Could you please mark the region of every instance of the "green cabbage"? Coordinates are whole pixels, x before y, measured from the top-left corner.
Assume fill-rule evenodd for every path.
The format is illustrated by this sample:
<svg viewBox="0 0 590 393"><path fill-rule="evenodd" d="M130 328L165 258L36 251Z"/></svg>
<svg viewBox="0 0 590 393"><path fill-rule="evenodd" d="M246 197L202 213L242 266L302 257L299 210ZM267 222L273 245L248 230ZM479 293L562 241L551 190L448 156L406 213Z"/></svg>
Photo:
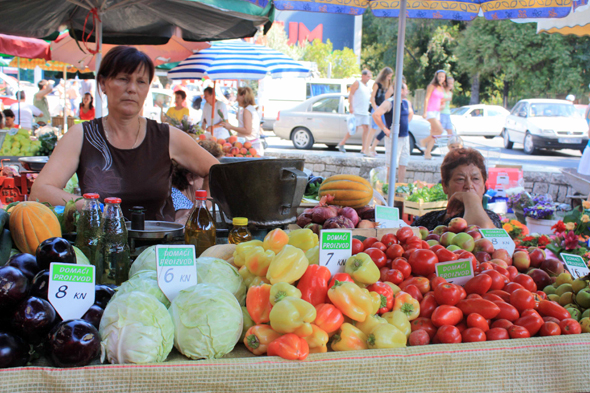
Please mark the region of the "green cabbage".
<svg viewBox="0 0 590 393"><path fill-rule="evenodd" d="M170 302L158 286L157 279L157 274L155 271L147 270L143 270L138 272L132 277L121 285L118 289L113 298L115 298L124 294L137 291L149 294L155 297L168 308L170 306Z"/></svg>
<svg viewBox="0 0 590 393"><path fill-rule="evenodd" d="M117 297L109 302L101 319L99 332L102 339L101 346L101 362L106 358L111 363L134 363L138 364L165 361L172 348L174 339L174 324L165 306L153 296L142 292L132 292Z"/></svg>
<svg viewBox="0 0 590 393"><path fill-rule="evenodd" d="M197 267L197 279L198 283L206 283L215 284L225 289L234 294L240 305L244 305L246 296L246 287L241 276L236 268L224 260L216 258L206 257L201 257L196 259Z"/></svg>
<svg viewBox="0 0 590 393"><path fill-rule="evenodd" d="M82 251L78 248L74 246L73 246L76 256L76 262L77 264L86 265L90 265L90 263L88 259Z"/></svg>
<svg viewBox="0 0 590 393"><path fill-rule="evenodd" d="M190 287L181 291L171 304L169 311L174 323L174 345L184 355L192 359L205 359L219 358L232 351L241 336L243 324L242 310L238 302L233 294L217 285L205 283Z"/></svg>
<svg viewBox="0 0 590 393"><path fill-rule="evenodd" d="M129 275L130 278L140 271L147 270L151 270L156 271L156 263L157 265L156 256L156 245L149 247L142 252L132 264L130 268Z"/></svg>

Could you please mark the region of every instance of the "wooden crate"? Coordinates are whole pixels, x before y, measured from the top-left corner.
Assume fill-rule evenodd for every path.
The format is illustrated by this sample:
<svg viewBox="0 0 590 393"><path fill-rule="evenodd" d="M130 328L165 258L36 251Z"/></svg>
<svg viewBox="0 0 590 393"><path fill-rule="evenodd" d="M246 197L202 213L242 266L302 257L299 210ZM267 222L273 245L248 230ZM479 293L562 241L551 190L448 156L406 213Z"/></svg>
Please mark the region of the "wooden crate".
<svg viewBox="0 0 590 393"><path fill-rule="evenodd" d="M407 201L407 199L404 203L404 208L403 212L410 215L417 216L421 216L432 211L441 210L446 209L448 201L426 202L421 201L415 202Z"/></svg>

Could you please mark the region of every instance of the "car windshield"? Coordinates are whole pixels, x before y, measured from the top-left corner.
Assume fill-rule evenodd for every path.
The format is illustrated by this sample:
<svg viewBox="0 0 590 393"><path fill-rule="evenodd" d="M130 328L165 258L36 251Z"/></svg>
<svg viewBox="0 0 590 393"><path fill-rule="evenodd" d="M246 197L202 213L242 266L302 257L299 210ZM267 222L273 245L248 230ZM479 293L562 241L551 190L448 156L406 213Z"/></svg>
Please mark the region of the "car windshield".
<svg viewBox="0 0 590 393"><path fill-rule="evenodd" d="M451 111L451 114L454 115L461 116L459 115L464 115L469 109L469 107L459 107L461 108L456 108Z"/></svg>
<svg viewBox="0 0 590 393"><path fill-rule="evenodd" d="M532 103L530 106L530 117L568 117L575 116L575 106L566 104L542 103Z"/></svg>
<svg viewBox="0 0 590 393"><path fill-rule="evenodd" d="M338 113L339 99L338 97L334 98L329 98L321 99L312 104L311 111L317 112Z"/></svg>

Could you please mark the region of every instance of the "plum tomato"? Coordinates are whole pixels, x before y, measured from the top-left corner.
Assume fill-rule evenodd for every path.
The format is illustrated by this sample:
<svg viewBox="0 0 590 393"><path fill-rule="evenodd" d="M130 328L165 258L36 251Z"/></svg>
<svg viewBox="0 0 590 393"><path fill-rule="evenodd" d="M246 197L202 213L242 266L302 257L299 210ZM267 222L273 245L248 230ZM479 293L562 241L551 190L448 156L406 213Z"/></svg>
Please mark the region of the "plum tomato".
<svg viewBox="0 0 590 393"><path fill-rule="evenodd" d="M465 291L466 290L467 294L475 293L481 295L485 295L491 287L493 282L492 278L489 275L480 274L470 279L464 286Z"/></svg>
<svg viewBox="0 0 590 393"><path fill-rule="evenodd" d="M363 243L358 239L353 238L352 243L352 255L355 255L359 253L363 252L364 248Z"/></svg>
<svg viewBox="0 0 590 393"><path fill-rule="evenodd" d="M516 282L511 282L507 284L504 289L506 292L511 293L518 289L525 289L522 285Z"/></svg>
<svg viewBox="0 0 590 393"><path fill-rule="evenodd" d="M457 304L461 299L462 292L459 286L455 284L445 283L443 284L439 284L434 290L434 295L435 299L439 305L446 305L453 306Z"/></svg>
<svg viewBox="0 0 590 393"><path fill-rule="evenodd" d="M487 332L489 330L489 326L487 320L481 316L482 315L475 313L469 314L466 320L467 326L470 328L478 328L482 330L483 332Z"/></svg>
<svg viewBox="0 0 590 393"><path fill-rule="evenodd" d="M463 318L463 313L458 307L446 305L442 305L437 307L431 315L431 319L434 325L438 327L445 325L455 325L460 322Z"/></svg>
<svg viewBox="0 0 590 393"><path fill-rule="evenodd" d="M455 254L451 251L445 248L443 248L435 252L439 262L444 262L457 260L458 258L457 254Z"/></svg>
<svg viewBox="0 0 590 393"><path fill-rule="evenodd" d="M387 249L387 246L380 242L376 242L371 245L371 248L376 248L384 252L384 254Z"/></svg>
<svg viewBox="0 0 590 393"><path fill-rule="evenodd" d="M397 231L395 235L400 243L406 243L407 239L415 235L411 227L402 227Z"/></svg>
<svg viewBox="0 0 590 393"><path fill-rule="evenodd" d="M520 312L521 312L527 309L533 309L535 306L535 300L532 294L528 290L524 289L517 289L510 294L510 303Z"/></svg>
<svg viewBox="0 0 590 393"><path fill-rule="evenodd" d="M500 313L494 318L501 319L505 319L511 322L516 321L520 316L519 312L515 307L510 304L500 300L501 301L494 301L494 304L499 307Z"/></svg>
<svg viewBox="0 0 590 393"><path fill-rule="evenodd" d="M400 271L401 271L405 279L409 278L412 272L410 264L404 259L400 257L396 257L398 258L393 259L391 263L391 267Z"/></svg>
<svg viewBox="0 0 590 393"><path fill-rule="evenodd" d="M401 245L397 244L393 244L387 248L386 253L387 257L391 259L395 259L402 256L404 249Z"/></svg>
<svg viewBox="0 0 590 393"><path fill-rule="evenodd" d="M482 296L478 294L474 293L472 293L468 295L465 297L468 299L482 299Z"/></svg>
<svg viewBox="0 0 590 393"><path fill-rule="evenodd" d="M528 330L522 326L512 325L507 329L510 337L512 339L525 338L529 338L530 334Z"/></svg>
<svg viewBox="0 0 590 393"><path fill-rule="evenodd" d="M396 236L392 233L388 233L388 234L383 235L381 239L381 243L383 243L386 247L390 247L391 245L398 244L399 242Z"/></svg>
<svg viewBox="0 0 590 393"><path fill-rule="evenodd" d="M494 294L487 293L482 297L485 299L494 302L498 301L500 302L504 302L504 300L500 297L499 296Z"/></svg>
<svg viewBox="0 0 590 393"><path fill-rule="evenodd" d="M570 318L561 321L560 324L561 333L565 335L576 334L580 334L581 332L581 326L577 320Z"/></svg>
<svg viewBox="0 0 590 393"><path fill-rule="evenodd" d="M561 334L561 330L560 325L554 322L544 322L544 323L539 332L541 337L542 336L554 336L559 335Z"/></svg>
<svg viewBox="0 0 590 393"><path fill-rule="evenodd" d="M424 330L420 329L420 330L413 331L409 336L408 341L409 345L411 346L428 345L430 342L430 337L428 333Z"/></svg>
<svg viewBox="0 0 590 393"><path fill-rule="evenodd" d="M423 299L420 303L420 317L428 318L428 320L431 316L433 312L438 306L438 305L434 297L434 296L433 292L430 292L425 295L424 295Z"/></svg>
<svg viewBox="0 0 590 393"><path fill-rule="evenodd" d="M491 290L502 290L509 282L509 281L508 277L492 269L493 270L487 270L482 272L482 274L486 274L490 276L492 279L492 283Z"/></svg>
<svg viewBox="0 0 590 393"><path fill-rule="evenodd" d="M413 274L427 276L435 272L435 264L438 263L438 259L435 253L429 250L418 249L411 253L410 257L408 261L412 269Z"/></svg>
<svg viewBox="0 0 590 393"><path fill-rule="evenodd" d="M387 258L384 252L379 249L370 247L370 248L364 250L364 254L365 252L372 260L378 268L381 268L385 266L387 262Z"/></svg>
<svg viewBox="0 0 590 393"><path fill-rule="evenodd" d="M408 294L419 302L423 301L423 296L422 294L416 285L409 285L404 288L404 292L408 293Z"/></svg>
<svg viewBox="0 0 590 393"><path fill-rule="evenodd" d="M437 329L429 318L421 317L420 317L412 321L411 322L411 328L412 332L419 330L423 330L427 332L431 339L435 336Z"/></svg>
<svg viewBox="0 0 590 393"><path fill-rule="evenodd" d="M519 274L514 278L513 282L520 284L523 287L531 292L533 292L537 291L537 286L535 282L532 277L526 274Z"/></svg>
<svg viewBox="0 0 590 393"><path fill-rule="evenodd" d="M399 270L395 269L391 269L386 267L382 267L381 269L380 267L380 280L384 282L387 281L399 286L404 279L403 275Z"/></svg>
<svg viewBox="0 0 590 393"><path fill-rule="evenodd" d="M430 281L431 288L434 290L435 288L441 284L443 284L447 283L446 279L442 277L434 276L436 277L431 278Z"/></svg>
<svg viewBox="0 0 590 393"><path fill-rule="evenodd" d="M490 325L491 329L498 328L500 328L507 329L513 325L514 324L510 321L506 319L497 319Z"/></svg>
<svg viewBox="0 0 590 393"><path fill-rule="evenodd" d="M435 336L435 341L441 343L461 343L462 339L461 332L457 327L450 325L444 325L439 328Z"/></svg>
<svg viewBox="0 0 590 393"><path fill-rule="evenodd" d="M364 249L370 248L374 243L378 242L378 239L375 237L368 237L362 242L363 244Z"/></svg>
<svg viewBox="0 0 590 393"><path fill-rule="evenodd" d="M476 327L470 327L462 332L462 342L481 342L486 341L486 336L485 332L481 329Z"/></svg>
<svg viewBox="0 0 590 393"><path fill-rule="evenodd" d="M492 328L486 332L486 337L487 341L491 341L509 339L510 337L506 328L496 327Z"/></svg>

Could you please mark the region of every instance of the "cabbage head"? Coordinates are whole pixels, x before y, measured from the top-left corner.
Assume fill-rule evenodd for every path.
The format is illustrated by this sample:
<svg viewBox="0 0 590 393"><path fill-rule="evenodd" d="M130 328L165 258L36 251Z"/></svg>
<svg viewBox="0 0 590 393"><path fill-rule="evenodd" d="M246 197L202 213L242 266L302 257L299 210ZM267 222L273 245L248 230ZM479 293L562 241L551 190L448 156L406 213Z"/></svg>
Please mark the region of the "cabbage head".
<svg viewBox="0 0 590 393"><path fill-rule="evenodd" d="M170 305L170 302L158 285L157 278L157 274L155 271L147 270L143 270L138 272L132 277L118 288L113 298L113 299L124 294L137 291L146 293L155 296L167 309Z"/></svg>
<svg viewBox="0 0 590 393"><path fill-rule="evenodd" d="M217 285L205 283L193 286L181 291L171 304L169 311L174 323L174 345L182 354L192 359L206 359L219 358L232 351L241 336L243 320L241 307L233 294Z"/></svg>
<svg viewBox="0 0 590 393"><path fill-rule="evenodd" d="M132 264L129 273L130 278L134 276L137 272L145 270L150 270L157 271L156 264L157 264L156 257L155 245L149 247L142 252L136 259Z"/></svg>
<svg viewBox="0 0 590 393"><path fill-rule="evenodd" d="M78 248L74 246L73 245L74 252L75 250L76 259L76 263L82 265L90 265L90 262L83 252Z"/></svg>
<svg viewBox="0 0 590 393"><path fill-rule="evenodd" d="M246 296L246 287L241 276L236 268L224 260L218 258L204 257L196 258L197 268L197 282L215 284L233 293L240 305L244 305Z"/></svg>
<svg viewBox="0 0 590 393"><path fill-rule="evenodd" d="M101 346L101 360L107 359L111 363L132 363L139 364L165 361L171 351L174 340L174 324L165 306L153 296L142 292L131 292L112 299L108 304L101 319L99 332L102 339Z"/></svg>

